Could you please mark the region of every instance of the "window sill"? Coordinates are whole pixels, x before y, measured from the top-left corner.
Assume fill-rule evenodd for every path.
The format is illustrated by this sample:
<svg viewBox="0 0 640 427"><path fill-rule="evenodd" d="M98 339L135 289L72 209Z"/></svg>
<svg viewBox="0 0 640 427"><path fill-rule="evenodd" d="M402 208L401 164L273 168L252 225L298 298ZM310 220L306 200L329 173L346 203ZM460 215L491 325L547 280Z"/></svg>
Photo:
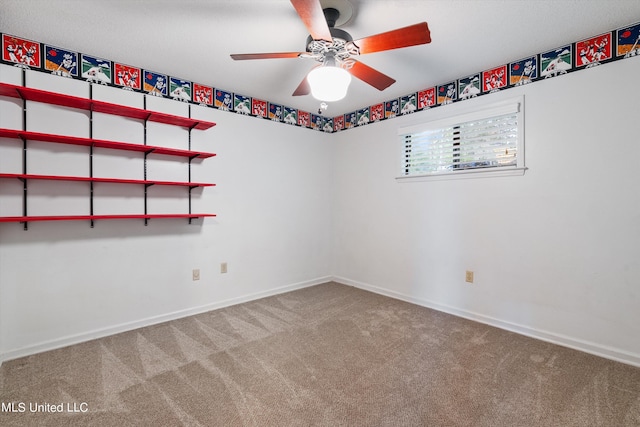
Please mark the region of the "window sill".
<svg viewBox="0 0 640 427"><path fill-rule="evenodd" d="M456 180L454 179L472 179L511 176L522 176L528 168L524 167L520 167L516 168L480 169L463 170L452 172L443 172L430 174L420 175L404 176L396 177L397 182L404 183L410 182L425 181Z"/></svg>

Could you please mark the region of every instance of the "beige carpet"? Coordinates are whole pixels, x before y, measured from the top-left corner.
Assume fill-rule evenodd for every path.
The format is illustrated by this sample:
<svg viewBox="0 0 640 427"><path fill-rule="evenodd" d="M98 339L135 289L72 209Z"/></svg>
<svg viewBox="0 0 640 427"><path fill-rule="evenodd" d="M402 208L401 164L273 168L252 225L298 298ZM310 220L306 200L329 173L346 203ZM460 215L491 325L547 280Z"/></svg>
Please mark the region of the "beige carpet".
<svg viewBox="0 0 640 427"><path fill-rule="evenodd" d="M329 283L3 363L0 373L0 398L5 412L0 413L0 426L73 425L116 426L490 426L640 426L640 369L621 364L335 283ZM11 403L17 411L22 403L25 412L7 412ZM63 413L51 412L51 407L62 407ZM31 412L39 403L44 412Z"/></svg>

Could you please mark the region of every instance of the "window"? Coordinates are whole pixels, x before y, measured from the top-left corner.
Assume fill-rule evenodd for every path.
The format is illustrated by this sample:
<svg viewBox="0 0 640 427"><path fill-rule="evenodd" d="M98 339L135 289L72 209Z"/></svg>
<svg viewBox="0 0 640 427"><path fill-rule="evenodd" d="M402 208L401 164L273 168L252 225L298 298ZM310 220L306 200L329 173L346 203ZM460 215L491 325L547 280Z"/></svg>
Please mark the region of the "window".
<svg viewBox="0 0 640 427"><path fill-rule="evenodd" d="M399 178L465 175L469 177L478 172L508 174L523 174L525 169L524 164L523 97L517 99L489 106L480 110L450 118L403 128L399 130L402 157Z"/></svg>

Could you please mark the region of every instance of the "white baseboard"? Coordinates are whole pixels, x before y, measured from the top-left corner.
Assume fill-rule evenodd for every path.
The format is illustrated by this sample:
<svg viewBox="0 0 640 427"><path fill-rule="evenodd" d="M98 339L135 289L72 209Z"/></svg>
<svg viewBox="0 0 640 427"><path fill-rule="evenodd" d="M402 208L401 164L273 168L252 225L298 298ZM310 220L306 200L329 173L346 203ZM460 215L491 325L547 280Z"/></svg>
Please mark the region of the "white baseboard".
<svg viewBox="0 0 640 427"><path fill-rule="evenodd" d="M319 278L213 303L165 314L88 332L60 338L13 350L0 354L0 367L3 362L107 336L202 313L238 304L313 286L332 281L436 310L510 331L544 341L549 342L630 365L640 367L640 356L613 348L551 332L541 330L476 313L427 300L410 296L386 289L341 277L327 276Z"/></svg>
<svg viewBox="0 0 640 427"><path fill-rule="evenodd" d="M321 284L332 280L332 276L328 276L288 285L260 292L229 299L205 305L147 318L74 335L64 337L16 349L0 354L0 367L3 362L80 343L107 336L186 317L238 304Z"/></svg>
<svg viewBox="0 0 640 427"><path fill-rule="evenodd" d="M570 348L587 353L634 366L640 367L640 355L630 353L614 348L574 338L567 336L522 325L484 315L431 301L403 294L393 291L342 277L333 276L332 281L407 302L468 319L533 338Z"/></svg>

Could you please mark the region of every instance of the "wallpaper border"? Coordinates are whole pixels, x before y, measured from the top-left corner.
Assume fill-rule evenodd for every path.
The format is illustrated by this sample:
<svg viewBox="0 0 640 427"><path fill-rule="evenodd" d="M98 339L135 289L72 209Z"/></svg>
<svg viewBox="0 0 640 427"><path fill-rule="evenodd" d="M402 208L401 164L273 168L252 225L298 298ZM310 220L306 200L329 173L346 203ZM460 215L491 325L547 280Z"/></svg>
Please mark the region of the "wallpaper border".
<svg viewBox="0 0 640 427"><path fill-rule="evenodd" d="M0 32L2 39L2 55L0 62L56 75L148 94L217 109L328 133L338 132L365 125L454 103L585 69L634 56L640 56L640 22L581 40L561 45L557 48L525 57L518 60L451 81L425 88L344 114L332 117L326 117L265 100L236 93L232 91L186 80L137 66L132 66L111 60Z"/></svg>

